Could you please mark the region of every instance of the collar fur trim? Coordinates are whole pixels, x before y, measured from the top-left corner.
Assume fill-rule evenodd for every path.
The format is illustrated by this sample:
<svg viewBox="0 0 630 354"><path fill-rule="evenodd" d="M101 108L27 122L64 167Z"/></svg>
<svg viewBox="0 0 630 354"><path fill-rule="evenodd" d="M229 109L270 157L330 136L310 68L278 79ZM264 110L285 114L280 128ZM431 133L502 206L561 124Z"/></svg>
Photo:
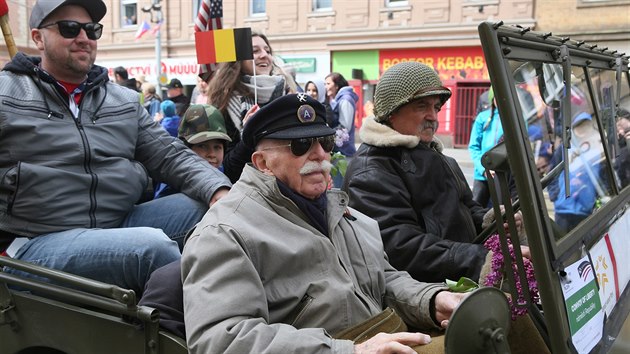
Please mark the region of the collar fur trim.
<svg viewBox="0 0 630 354"><path fill-rule="evenodd" d="M359 133L362 141L373 146L384 147L405 147L411 149L416 147L420 143L420 139L418 137L411 135L405 135L401 134L387 125L377 122L374 116L372 116L365 119ZM430 145L434 146L440 153L443 149L443 145L439 139L434 136L433 141Z"/></svg>

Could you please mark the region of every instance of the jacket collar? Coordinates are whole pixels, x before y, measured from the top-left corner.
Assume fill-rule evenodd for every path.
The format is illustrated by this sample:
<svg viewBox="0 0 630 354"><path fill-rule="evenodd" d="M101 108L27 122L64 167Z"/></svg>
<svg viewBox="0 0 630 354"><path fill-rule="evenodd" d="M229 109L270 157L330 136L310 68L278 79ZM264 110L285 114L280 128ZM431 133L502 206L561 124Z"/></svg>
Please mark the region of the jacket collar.
<svg viewBox="0 0 630 354"><path fill-rule="evenodd" d="M415 148L420 143L420 139L415 136L401 134L387 125L380 123L375 120L374 116L370 116L363 121L363 124L360 130L360 139L367 144L379 147L403 147L411 149ZM432 148L434 148L440 153L443 149L443 145L439 139L434 136L432 142L428 145Z"/></svg>
<svg viewBox="0 0 630 354"><path fill-rule="evenodd" d="M262 195L262 197L268 200L273 204L287 207L297 215L303 214L296 205L281 193L277 184L276 177L267 175L259 171L250 164L246 165L237 184L242 183L249 185ZM337 189L327 190L327 218L329 230L337 225L339 221L348 207L348 195L344 191ZM288 207L287 203L290 203Z"/></svg>

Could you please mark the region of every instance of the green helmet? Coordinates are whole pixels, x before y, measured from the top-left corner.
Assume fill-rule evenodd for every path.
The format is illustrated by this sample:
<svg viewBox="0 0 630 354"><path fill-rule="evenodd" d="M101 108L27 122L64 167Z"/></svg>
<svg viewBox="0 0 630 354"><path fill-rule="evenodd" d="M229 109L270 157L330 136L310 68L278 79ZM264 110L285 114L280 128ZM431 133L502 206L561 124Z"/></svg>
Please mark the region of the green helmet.
<svg viewBox="0 0 630 354"><path fill-rule="evenodd" d="M403 105L413 100L423 97L439 95L442 103L446 102L451 96L451 91L442 85L441 81L434 69L424 64L417 62L404 62L395 65L386 70L381 77L376 87L374 98L374 113L376 120L381 122L387 120L393 112Z"/></svg>

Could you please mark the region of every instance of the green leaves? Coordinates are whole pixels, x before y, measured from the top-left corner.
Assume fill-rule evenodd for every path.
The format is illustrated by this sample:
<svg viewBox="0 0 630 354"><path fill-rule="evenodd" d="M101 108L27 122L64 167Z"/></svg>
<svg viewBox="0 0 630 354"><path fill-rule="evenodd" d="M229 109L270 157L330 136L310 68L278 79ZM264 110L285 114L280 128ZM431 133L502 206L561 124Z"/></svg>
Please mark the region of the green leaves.
<svg viewBox="0 0 630 354"><path fill-rule="evenodd" d="M446 279L446 284L451 292L456 292L463 293L472 291L480 287L475 281L474 281L466 277L462 277L456 282L452 280Z"/></svg>
<svg viewBox="0 0 630 354"><path fill-rule="evenodd" d="M346 171L348 163L346 157L339 152L336 152L331 155L331 161L330 161L333 165L333 166L330 173L334 177L338 175L339 174L341 174L341 176L345 176Z"/></svg>

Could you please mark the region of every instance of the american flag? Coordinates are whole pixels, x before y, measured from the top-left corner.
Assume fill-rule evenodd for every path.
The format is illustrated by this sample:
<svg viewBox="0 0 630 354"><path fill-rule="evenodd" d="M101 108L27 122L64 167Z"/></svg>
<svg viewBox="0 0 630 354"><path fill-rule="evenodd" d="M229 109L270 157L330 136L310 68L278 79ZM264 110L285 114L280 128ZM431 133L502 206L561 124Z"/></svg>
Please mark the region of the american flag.
<svg viewBox="0 0 630 354"><path fill-rule="evenodd" d="M222 29L222 19L223 15L222 0L201 0L199 4L199 9L194 28L195 32L200 32L205 31ZM210 73L216 70L216 64L201 64L199 70L200 76L207 76L204 74Z"/></svg>

